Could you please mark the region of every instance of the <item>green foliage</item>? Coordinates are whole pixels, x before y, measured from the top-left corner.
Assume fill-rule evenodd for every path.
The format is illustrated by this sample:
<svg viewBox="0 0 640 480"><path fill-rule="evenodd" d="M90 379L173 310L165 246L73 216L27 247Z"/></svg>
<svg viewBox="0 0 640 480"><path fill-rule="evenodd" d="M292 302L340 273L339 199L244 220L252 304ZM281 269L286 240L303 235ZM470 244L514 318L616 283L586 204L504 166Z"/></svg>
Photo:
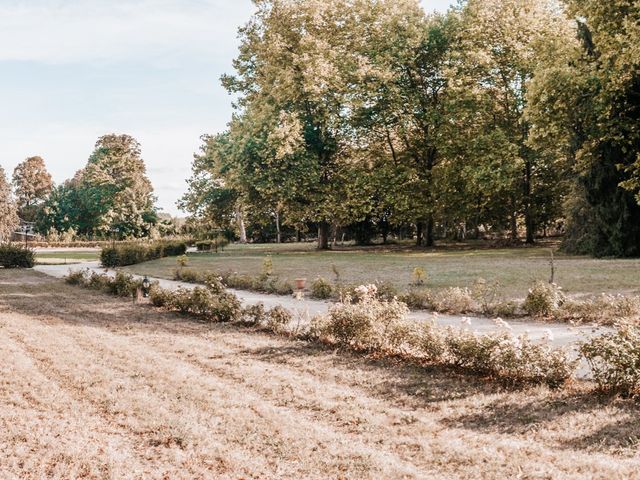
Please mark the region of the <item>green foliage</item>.
<svg viewBox="0 0 640 480"><path fill-rule="evenodd" d="M607 333L583 343L580 347L580 353L589 363L594 379L602 390L627 396L637 395L640 391L640 326L622 325L613 333Z"/></svg>
<svg viewBox="0 0 640 480"><path fill-rule="evenodd" d="M156 242L151 244L131 243L118 244L114 246L103 247L100 257L102 265L106 268L111 268L132 265L169 256L180 256L186 253L187 247L185 243L181 242Z"/></svg>
<svg viewBox="0 0 640 480"><path fill-rule="evenodd" d="M0 266L8 269L17 268L32 268L35 263L35 252L21 245L5 244L0 244Z"/></svg>
<svg viewBox="0 0 640 480"><path fill-rule="evenodd" d="M86 269L69 273L65 278L66 283L77 286L90 289L117 296L131 298L136 296L137 292L142 289L142 279L136 279L131 275L120 272L116 272L114 277L104 274L100 274ZM153 285L152 290L157 289L157 285Z"/></svg>
<svg viewBox="0 0 640 480"><path fill-rule="evenodd" d="M311 295L313 298L322 299L322 300L331 298L334 291L332 284L328 281L321 277L314 280L311 284Z"/></svg>
<svg viewBox="0 0 640 480"><path fill-rule="evenodd" d="M548 317L558 310L562 304L567 300L560 287L554 284L549 284L538 280L529 291L523 305L523 309L528 315L539 317Z"/></svg>

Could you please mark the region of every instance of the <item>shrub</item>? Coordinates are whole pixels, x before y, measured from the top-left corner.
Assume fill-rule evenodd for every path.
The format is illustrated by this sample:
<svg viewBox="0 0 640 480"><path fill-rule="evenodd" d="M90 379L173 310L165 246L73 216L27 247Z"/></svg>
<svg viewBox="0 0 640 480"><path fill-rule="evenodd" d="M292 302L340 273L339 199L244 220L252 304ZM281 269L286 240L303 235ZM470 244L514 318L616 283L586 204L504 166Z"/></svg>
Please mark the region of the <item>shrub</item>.
<svg viewBox="0 0 640 480"><path fill-rule="evenodd" d="M421 289L413 288L399 297L399 299L410 307L416 309L433 310L435 305L433 293L428 289Z"/></svg>
<svg viewBox="0 0 640 480"><path fill-rule="evenodd" d="M151 299L153 304L160 307L197 317L207 321L218 322L228 322L237 321L241 318L242 310L240 302L235 295L224 292L218 294L208 288L202 287L197 287L192 290L186 289L179 289L173 292L154 289L151 293Z"/></svg>
<svg viewBox="0 0 640 480"><path fill-rule="evenodd" d="M640 318L640 297L636 296L610 295L604 294L598 298L582 302L578 302L570 300L566 300L554 314L554 318L563 321L575 323L596 323L606 325L613 325L622 321L631 321L637 323Z"/></svg>
<svg viewBox="0 0 640 480"><path fill-rule="evenodd" d="M390 302L381 300L377 296L377 288L373 285L357 287L356 291L357 300L346 297L339 303L331 307L326 317L324 334L333 339L337 344L358 349L374 350L389 347L389 340L386 336L387 331L405 318L408 313L408 309L406 305L396 300Z"/></svg>
<svg viewBox="0 0 640 480"><path fill-rule="evenodd" d="M64 278L66 283L71 285L82 286L86 286L86 282L88 273L88 270L78 270L76 271L70 271L68 275Z"/></svg>
<svg viewBox="0 0 640 480"><path fill-rule="evenodd" d="M198 251L213 251L217 252L220 250L224 250L229 243L229 240L222 236L220 236L215 239L211 240L205 240L196 242L195 245Z"/></svg>
<svg viewBox="0 0 640 480"><path fill-rule="evenodd" d="M5 244L0 244L0 266L8 269L19 268L32 268L35 263L35 255L34 251L21 245Z"/></svg>
<svg viewBox="0 0 640 480"><path fill-rule="evenodd" d="M631 396L640 393L640 327L627 324L623 324L618 327L615 332L596 337L580 345L580 352L590 366L594 379L602 390L612 393L618 393L625 396Z"/></svg>
<svg viewBox="0 0 640 480"><path fill-rule="evenodd" d="M328 299L332 296L334 289L330 282L323 278L319 277L312 282L311 287L311 297L318 299Z"/></svg>
<svg viewBox="0 0 640 480"><path fill-rule="evenodd" d="M443 290L436 295L434 302L434 306L436 311L453 314L461 314L473 312L476 308L476 303L472 296L471 291L467 288L452 287Z"/></svg>
<svg viewBox="0 0 640 480"><path fill-rule="evenodd" d="M446 338L449 360L454 365L477 373L490 375L510 384L530 383L535 384L546 384L550 387L555 388L559 387L571 378L578 364L578 360L571 360L565 350L555 349L546 344L534 342L525 335L514 337L507 333L495 335L479 335L466 331L457 331L449 329Z"/></svg>
<svg viewBox="0 0 640 480"><path fill-rule="evenodd" d="M269 311L267 319L267 325L269 329L275 332L279 332L283 331L286 327L293 319L292 313L280 306L276 306Z"/></svg>
<svg viewBox="0 0 640 480"><path fill-rule="evenodd" d="M118 244L114 246L104 247L101 252L101 262L104 267L109 268L132 265L169 256L180 256L186 253L187 247L185 243L181 242L168 242L164 241L150 244L134 243L128 243Z"/></svg>
<svg viewBox="0 0 640 480"><path fill-rule="evenodd" d="M549 284L538 280L530 290L523 305L523 309L527 314L538 317L547 317L554 313L565 301L565 297L560 287L555 284Z"/></svg>
<svg viewBox="0 0 640 480"><path fill-rule="evenodd" d="M390 301L398 297L399 294L397 289L391 282L385 281L376 281L375 285L377 289L377 295L379 299Z"/></svg>
<svg viewBox="0 0 640 480"><path fill-rule="evenodd" d="M495 314L499 304L505 303L502 294L502 285L498 282L489 282L482 278L478 278L475 282L471 290L472 297L477 303L480 309L480 312L487 315L491 315ZM498 316L502 316L499 313Z"/></svg>
<svg viewBox="0 0 640 480"><path fill-rule="evenodd" d="M268 318L268 314L265 308L263 303L258 303L258 304L245 307L242 311L242 320L246 323L252 325L261 325L266 323Z"/></svg>
<svg viewBox="0 0 640 480"><path fill-rule="evenodd" d="M412 273L412 286L421 286L425 284L428 278L428 276L424 268L420 267L415 267Z"/></svg>
<svg viewBox="0 0 640 480"><path fill-rule="evenodd" d="M203 277L200 273L195 270L186 268L179 268L174 271L174 280L181 281L189 283L202 283Z"/></svg>
<svg viewBox="0 0 640 480"><path fill-rule="evenodd" d="M150 293L149 297L151 302L154 306L162 308L167 306L170 302L172 298L172 292L168 290L162 288L156 284L150 288Z"/></svg>

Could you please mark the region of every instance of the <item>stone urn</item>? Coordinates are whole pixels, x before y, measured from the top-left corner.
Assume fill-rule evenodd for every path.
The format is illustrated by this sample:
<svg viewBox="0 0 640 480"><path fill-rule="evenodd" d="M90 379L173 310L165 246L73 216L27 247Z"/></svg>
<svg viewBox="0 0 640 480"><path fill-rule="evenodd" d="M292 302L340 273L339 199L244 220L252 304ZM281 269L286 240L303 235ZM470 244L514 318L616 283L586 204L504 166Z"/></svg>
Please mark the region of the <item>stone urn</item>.
<svg viewBox="0 0 640 480"><path fill-rule="evenodd" d="M295 281L296 289L299 290L304 290L306 285L306 278L296 278Z"/></svg>

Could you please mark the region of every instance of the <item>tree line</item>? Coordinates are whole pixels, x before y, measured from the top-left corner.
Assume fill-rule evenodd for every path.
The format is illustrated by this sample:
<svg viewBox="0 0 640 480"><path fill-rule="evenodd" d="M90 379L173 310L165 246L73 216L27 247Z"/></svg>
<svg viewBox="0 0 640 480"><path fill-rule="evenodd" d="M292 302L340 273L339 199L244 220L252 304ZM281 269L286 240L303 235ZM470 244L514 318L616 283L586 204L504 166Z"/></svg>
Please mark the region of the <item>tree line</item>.
<svg viewBox="0 0 640 480"><path fill-rule="evenodd" d="M162 227L171 228L159 221L152 185L146 174L146 168L141 156L140 145L132 136L109 134L99 138L85 166L70 179L59 185L54 184L42 158L38 156L28 158L17 166L10 184L4 171L0 166L0 241L9 240L20 221L34 225L36 233L51 237L63 234L93 239L106 238L137 238L149 236Z"/></svg>
<svg viewBox="0 0 640 480"><path fill-rule="evenodd" d="M281 240L286 235L317 229L319 248L328 248L332 231L343 230L363 244L377 235L401 234L415 238L418 245L433 246L438 238L501 236L533 243L543 233L557 230L566 234L565 247L573 252L597 255L640 256L640 29L640 6L627 0L467 0L443 14L426 14L417 0L255 0L256 13L240 31L241 44L232 75L223 76L222 83L234 98L234 114L225 133L204 136L201 151L195 155L189 189L179 204L201 228L228 230L243 240L268 236Z"/></svg>

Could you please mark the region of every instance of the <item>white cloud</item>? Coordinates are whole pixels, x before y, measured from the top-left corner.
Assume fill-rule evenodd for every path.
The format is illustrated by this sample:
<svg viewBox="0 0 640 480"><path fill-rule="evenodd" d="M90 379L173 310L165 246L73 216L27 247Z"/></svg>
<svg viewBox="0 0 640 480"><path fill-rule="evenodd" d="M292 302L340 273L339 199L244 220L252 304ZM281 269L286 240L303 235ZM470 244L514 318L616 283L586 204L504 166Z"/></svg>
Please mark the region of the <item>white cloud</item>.
<svg viewBox="0 0 640 480"><path fill-rule="evenodd" d="M205 58L219 56L235 48L236 28L249 18L252 8L250 0L123 0L61 1L37 0L28 2L0 1L0 60L34 61L55 64L64 63L136 61L173 65L180 64L184 56Z"/></svg>

